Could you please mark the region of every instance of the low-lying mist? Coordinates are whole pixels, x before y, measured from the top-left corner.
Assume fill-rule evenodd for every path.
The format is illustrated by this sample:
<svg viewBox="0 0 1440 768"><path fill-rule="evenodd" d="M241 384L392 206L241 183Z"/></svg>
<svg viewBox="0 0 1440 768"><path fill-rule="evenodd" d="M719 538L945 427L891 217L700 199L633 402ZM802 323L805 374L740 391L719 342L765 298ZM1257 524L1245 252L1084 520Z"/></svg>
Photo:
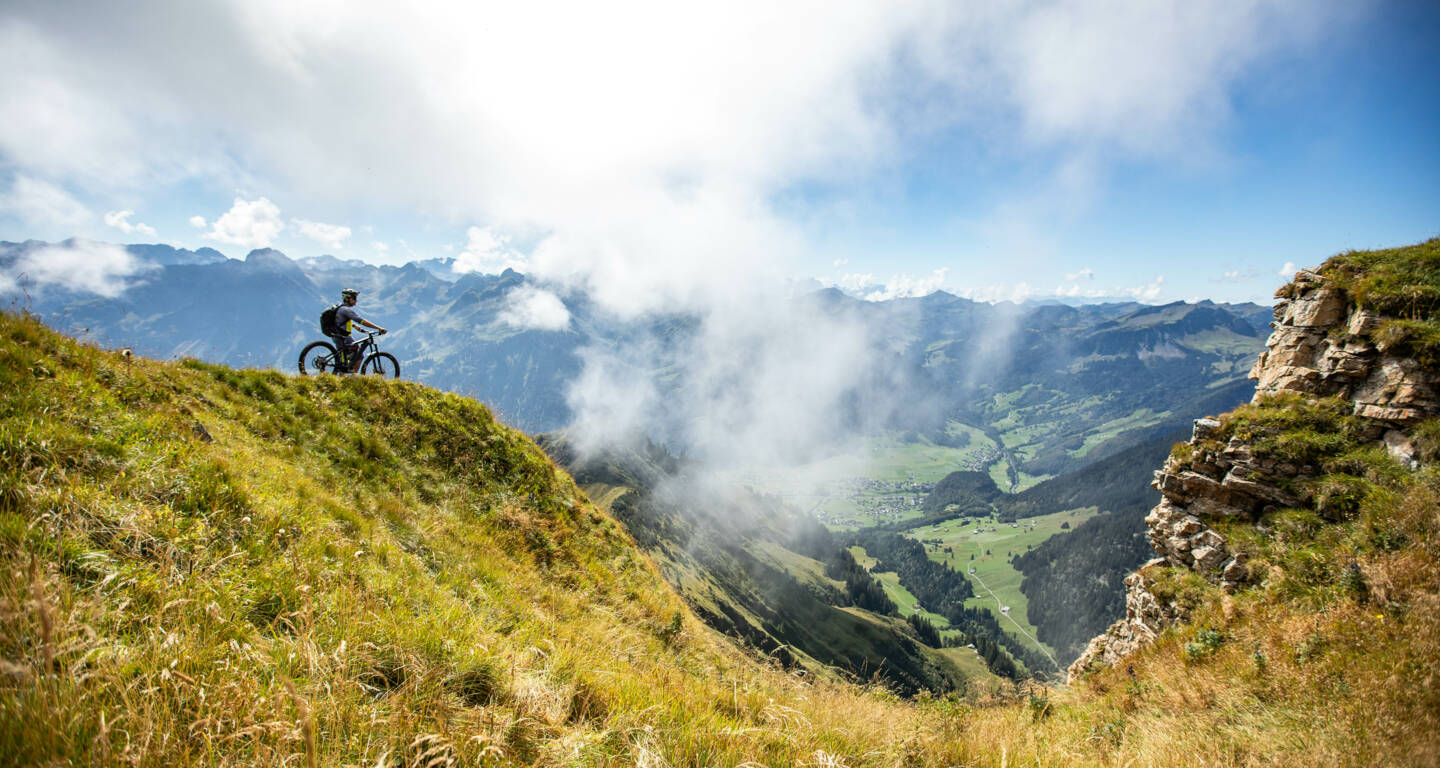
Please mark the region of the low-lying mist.
<svg viewBox="0 0 1440 768"><path fill-rule="evenodd" d="M591 344L580 351L584 369L569 388L568 401L575 418L568 432L577 451L589 456L649 438L686 459L687 474L732 479L762 474L787 492L808 493L841 478L865 474L866 440L897 430L929 431L945 425L945 400L900 335L917 327L921 300L889 303L884 309L827 291L794 297L777 291L716 302L695 314L650 316L633 326L642 329L614 344ZM1014 313L986 313L985 343L977 345L977 366L999 367Z"/></svg>

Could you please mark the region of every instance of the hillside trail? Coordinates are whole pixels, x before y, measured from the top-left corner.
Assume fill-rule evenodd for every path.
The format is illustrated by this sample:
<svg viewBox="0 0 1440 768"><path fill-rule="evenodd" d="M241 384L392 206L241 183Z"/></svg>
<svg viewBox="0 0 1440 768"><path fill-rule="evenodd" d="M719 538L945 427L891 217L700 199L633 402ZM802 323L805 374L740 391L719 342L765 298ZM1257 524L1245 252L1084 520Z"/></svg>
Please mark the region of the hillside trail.
<svg viewBox="0 0 1440 768"><path fill-rule="evenodd" d="M979 582L982 587L997 602L997 609L1004 618L1012 623L1021 634L1028 639L1059 669L1064 669L1040 641L1025 630L1023 626L1010 616L1008 612L1003 611L1003 604L1000 599L977 574L972 572L967 575Z"/></svg>

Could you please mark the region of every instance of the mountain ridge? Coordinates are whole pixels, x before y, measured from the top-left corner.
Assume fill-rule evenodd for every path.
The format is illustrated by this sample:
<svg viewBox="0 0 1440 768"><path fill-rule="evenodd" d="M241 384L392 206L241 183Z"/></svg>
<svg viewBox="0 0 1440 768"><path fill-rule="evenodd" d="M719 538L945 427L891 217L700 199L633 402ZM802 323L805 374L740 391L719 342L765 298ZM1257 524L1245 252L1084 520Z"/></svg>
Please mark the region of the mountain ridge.
<svg viewBox="0 0 1440 768"><path fill-rule="evenodd" d="M253 273L236 270L253 259L227 259L208 249L191 253L160 245L125 247L148 265L126 290L109 299L39 284L29 295L29 308L64 330L160 359L192 354L212 362L290 370L303 342L317 336L316 317L347 286L363 291L361 310L392 330L384 344L405 362L406 375L453 392L478 393L527 430L538 433L567 427L574 418L566 392L583 365L581 350L650 343L664 356L684 341L665 328L700 320L662 316L624 323L608 316L582 293L560 292L559 298L572 320L567 330L553 331L517 327L506 313L511 292L531 279L513 271L494 276L471 272L444 280L429 261L382 267L327 257L290 261L277 251L256 250L251 267L276 267L276 285L233 280ZM875 369L893 370L910 390L905 402L926 405L927 431L948 413L993 419L983 401L1021 388L1027 380L1043 380L1063 401L1045 411L1044 418L1067 422L1045 440L1060 444L1105 415L1087 404L1087 422L1065 412L1063 405L1087 398L1102 381L1135 378L1137 394L1162 382L1210 384L1224 365L1239 365L1240 349L1259 348L1261 332L1190 345L1180 327L1148 336L1125 333L1115 318L1142 309L1138 304L1075 307L988 305L941 292L922 298L869 303L831 290L795 299L872 328L881 344L871 352ZM1214 333L1234 332L1236 318L1251 316L1263 307L1219 308ZM24 254L50 244L0 242L0 272ZM1140 360L1172 342L1184 352L1180 358ZM525 387L504 373L502 362L528 369ZM1054 474L1056 463L1074 466L1067 455L1036 467L1037 474ZM205 311L191 294L221 301L220 313ZM215 328L219 321L248 326L244 337ZM1012 322L1023 323L1012 343L1002 335ZM1017 469L1038 448L1022 447L1016 457ZM1092 338L1080 346L1064 341L1078 332ZM684 387L684 380L659 380L658 387ZM1115 409L1109 419L1136 409L1131 404ZM1095 338L1102 325L1117 335Z"/></svg>

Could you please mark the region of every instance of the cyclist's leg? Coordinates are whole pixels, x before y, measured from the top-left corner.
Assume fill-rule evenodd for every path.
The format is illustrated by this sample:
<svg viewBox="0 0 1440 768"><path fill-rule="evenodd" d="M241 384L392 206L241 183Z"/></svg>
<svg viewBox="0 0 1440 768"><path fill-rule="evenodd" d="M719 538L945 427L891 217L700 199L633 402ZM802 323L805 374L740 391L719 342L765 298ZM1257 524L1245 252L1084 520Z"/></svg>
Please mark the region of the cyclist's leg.
<svg viewBox="0 0 1440 768"><path fill-rule="evenodd" d="M347 350L347 359L349 362L349 366L348 370L353 373L358 372L362 361L362 350L360 345L352 341Z"/></svg>
<svg viewBox="0 0 1440 768"><path fill-rule="evenodd" d="M338 373L344 373L350 370L349 362L353 356L351 349L354 345L348 337L339 335L330 337L337 351L337 359L333 370Z"/></svg>

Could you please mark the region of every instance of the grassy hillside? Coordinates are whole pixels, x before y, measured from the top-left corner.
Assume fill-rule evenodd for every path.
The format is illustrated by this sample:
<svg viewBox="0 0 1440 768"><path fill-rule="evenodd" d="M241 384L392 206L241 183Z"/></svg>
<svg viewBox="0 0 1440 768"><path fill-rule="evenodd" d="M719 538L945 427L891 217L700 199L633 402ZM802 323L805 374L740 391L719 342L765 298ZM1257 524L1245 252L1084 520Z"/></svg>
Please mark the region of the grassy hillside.
<svg viewBox="0 0 1440 768"><path fill-rule="evenodd" d="M955 720L936 709L901 705L890 695L823 681L804 682L744 655L697 623L615 521L600 512L523 435L495 422L482 404L412 384L364 379L299 378L192 363L158 364L77 345L25 318L0 315L0 753L0 765L418 765L801 764L843 756L848 765L890 765L916 755L952 763L965 759Z"/></svg>
<svg viewBox="0 0 1440 768"><path fill-rule="evenodd" d="M978 679L957 667L947 655L925 645L904 621L892 615L894 606L878 606L860 596L869 588L884 593L863 570L847 575L839 558L841 543L826 529L807 516L770 498L690 477L682 463L654 445L579 458L559 434L542 439L544 450L571 470L593 499L601 499L692 609L708 625L768 655L789 668L803 668L813 675L841 673L853 680L876 679L906 696L924 690L939 694L971 689L992 677L987 673Z"/></svg>
<svg viewBox="0 0 1440 768"><path fill-rule="evenodd" d="M403 382L293 377L195 364L159 364L76 345L26 318L0 317L0 765L454 765L833 766L1436 765L1440 760L1440 487L1433 424L1425 467L1414 472L1306 427L1304 406L1274 402L1281 412L1245 412L1226 422L1238 431L1276 429L1275 449L1334 450L1336 484L1326 515L1284 509L1245 539L1262 581L1232 596L1182 578L1159 585L1162 593L1193 606L1192 620L1119 668L1099 670L1069 689L1024 691L1009 697L900 700L885 691L788 673L754 659L698 623L629 538L528 441L474 402Z"/></svg>
<svg viewBox="0 0 1440 768"><path fill-rule="evenodd" d="M1203 713L1206 721L1222 711L1231 714L1211 723L1217 737L1232 739L1230 764L1440 765L1440 532L1440 451L1432 451L1419 471L1406 469L1376 443L1366 440L1348 402L1333 398L1309 400L1289 394L1265 399L1222 416L1217 441L1235 437L1251 442L1255 455L1320 467L1321 475L1295 483L1307 499L1301 506L1268 510L1257 520L1207 520L1248 557L1256 582L1230 595L1186 569L1154 569L1157 597L1190 608L1190 619L1122 669L1105 670L1082 684L1076 693L1116 707L1117 727L1128 728L1172 710ZM1196 459L1189 444L1180 444L1171 460L1182 465ZM1313 721L1311 742L1296 728L1299 721ZM1247 730L1255 741L1243 745L1236 737ZM1440 434L1433 420L1419 434ZM1289 762L1274 757L1285 753L1305 757Z"/></svg>

